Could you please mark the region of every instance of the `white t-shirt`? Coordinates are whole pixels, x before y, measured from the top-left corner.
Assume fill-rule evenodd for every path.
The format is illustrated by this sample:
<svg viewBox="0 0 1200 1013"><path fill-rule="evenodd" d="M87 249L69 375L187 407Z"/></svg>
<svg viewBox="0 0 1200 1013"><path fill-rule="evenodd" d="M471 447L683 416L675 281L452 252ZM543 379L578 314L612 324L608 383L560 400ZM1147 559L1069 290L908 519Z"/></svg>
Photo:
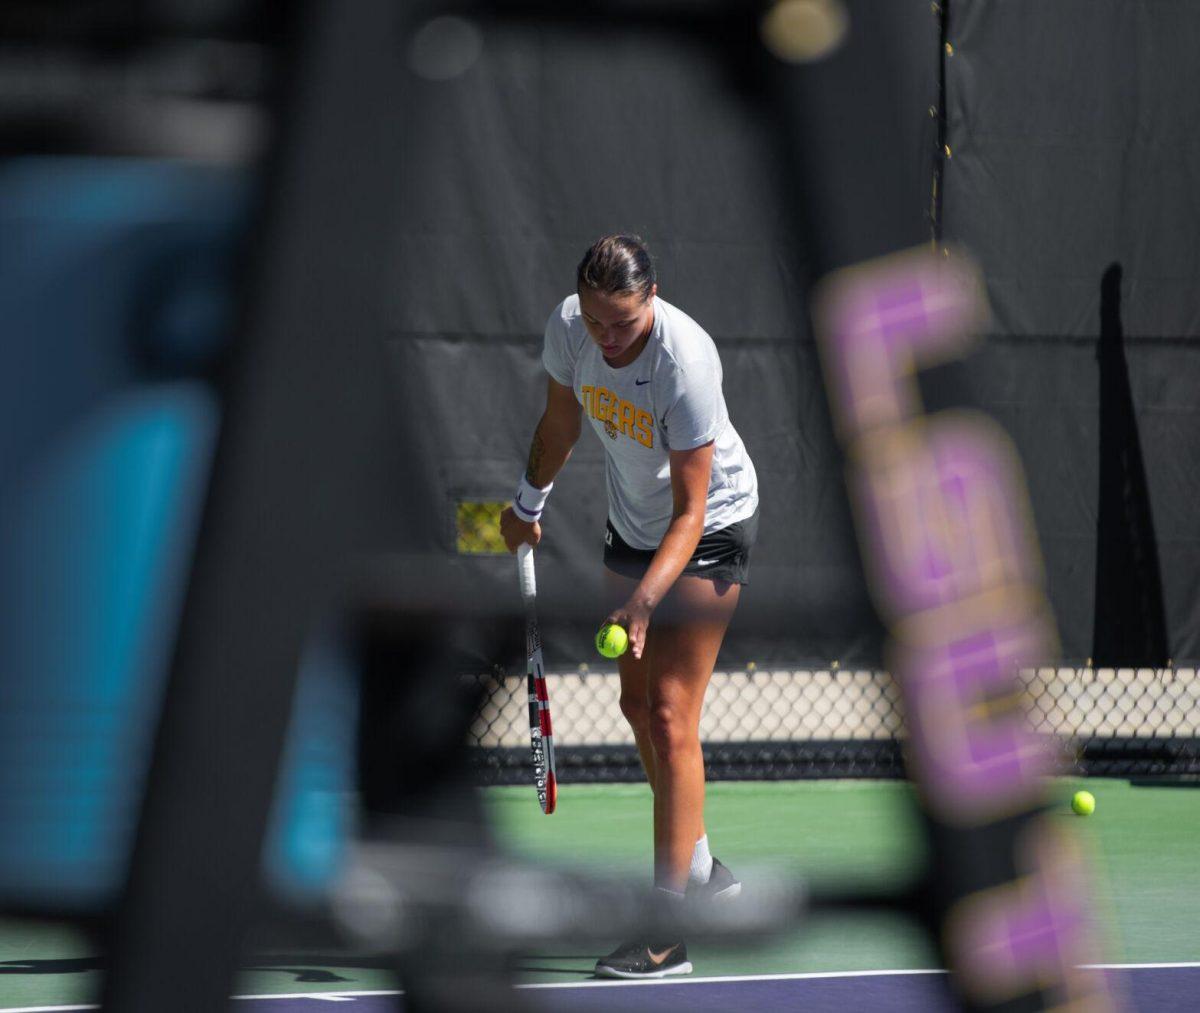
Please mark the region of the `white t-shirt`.
<svg viewBox="0 0 1200 1013"><path fill-rule="evenodd" d="M587 332L576 295L571 295L552 312L546 328L542 363L552 378L574 391L591 426L605 447L609 518L617 533L633 548L657 549L668 528L673 508L668 451L692 449L714 440L714 455L706 505L705 535L752 516L758 503L756 474L740 437L729 420L721 386L723 370L712 338L684 312L655 296L653 326L649 340L637 359L620 369L609 366Z"/></svg>

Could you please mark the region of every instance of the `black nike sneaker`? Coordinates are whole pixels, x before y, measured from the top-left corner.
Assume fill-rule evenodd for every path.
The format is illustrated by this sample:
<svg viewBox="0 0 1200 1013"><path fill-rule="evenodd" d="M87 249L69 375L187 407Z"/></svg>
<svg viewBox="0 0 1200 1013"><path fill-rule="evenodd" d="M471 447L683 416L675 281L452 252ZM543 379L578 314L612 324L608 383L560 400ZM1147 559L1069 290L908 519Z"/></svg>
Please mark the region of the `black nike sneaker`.
<svg viewBox="0 0 1200 1013"><path fill-rule="evenodd" d="M620 946L610 954L597 961L594 971L595 976L626 979L661 978L669 975L690 974L694 968L688 960L685 943L654 943L636 942Z"/></svg>
<svg viewBox="0 0 1200 1013"><path fill-rule="evenodd" d="M709 879L706 883L688 882L687 895L689 900L703 901L730 901L740 894L742 885L725 865L714 857L712 870Z"/></svg>

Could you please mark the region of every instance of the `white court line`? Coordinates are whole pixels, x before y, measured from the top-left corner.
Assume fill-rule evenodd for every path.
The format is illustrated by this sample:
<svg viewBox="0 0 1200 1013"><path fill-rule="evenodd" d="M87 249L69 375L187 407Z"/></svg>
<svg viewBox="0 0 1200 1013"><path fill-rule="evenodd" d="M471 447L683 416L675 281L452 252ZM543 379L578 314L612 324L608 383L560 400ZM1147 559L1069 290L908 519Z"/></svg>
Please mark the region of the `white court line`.
<svg viewBox="0 0 1200 1013"><path fill-rule="evenodd" d="M827 972L816 972L653 979L645 980L588 980L577 982L549 983L531 983L516 985L520 989L567 989L585 987L606 987L727 983L745 981L794 980L913 975L945 974L945 969L894 969ZM237 1000L268 1000L309 999L335 1001L347 1001L361 997L404 995L403 990L365 990L318 993L284 993L232 996ZM1147 970L1200 968L1200 962L1166 962L1162 963L1119 963L1078 965L1082 970ZM99 1009L99 1005L63 1005L32 1007L0 1007L0 1013L60 1013Z"/></svg>
<svg viewBox="0 0 1200 1013"><path fill-rule="evenodd" d="M1110 969L1117 970L1150 969L1195 968L1200 967L1200 962L1166 962L1162 963L1138 963L1116 964L1092 964L1078 965L1082 969Z"/></svg>
<svg viewBox="0 0 1200 1013"><path fill-rule="evenodd" d="M281 1000L302 998L322 1000L341 1001L351 1001L355 998L381 996L395 996L404 994L403 990L367 990L355 991L351 990L322 993L290 993L233 995L233 1000ZM20 1011L0 1010L0 1013L23 1013Z"/></svg>
<svg viewBox="0 0 1200 1013"><path fill-rule="evenodd" d="M251 995L233 995L232 1000L266 1000L307 999L336 1002L350 1002L356 997L402 995L403 991L337 991L335 992L305 993L286 993ZM0 1010L0 1013L19 1013L19 1011Z"/></svg>
<svg viewBox="0 0 1200 1013"><path fill-rule="evenodd" d="M695 976L640 980L587 980L578 982L522 984L516 987L527 989L627 986L632 985L675 985L725 983L745 981L798 980L913 975L928 975L949 973L944 969L893 969L828 972L817 972L699 977ZM1079 969L1098 970L1170 969L1189 968L1200 968L1200 962L1173 962L1166 963L1096 964L1079 965Z"/></svg>
<svg viewBox="0 0 1200 1013"><path fill-rule="evenodd" d="M29 1007L13 1008L5 1007L1 1008L3 1013L56 1013L60 1011L94 1010L99 1009L99 1005L69 1005L51 1006Z"/></svg>
<svg viewBox="0 0 1200 1013"><path fill-rule="evenodd" d="M787 973L752 975L666 977L657 979L638 979L586 980L578 982L556 983L535 983L518 985L517 988L534 989L588 987L619 987L635 985L668 985L707 984L754 981L821 979L899 975L921 975L946 974L945 969L899 969L895 970L870 970L826 972Z"/></svg>
<svg viewBox="0 0 1200 1013"><path fill-rule="evenodd" d="M748 981L792 980L822 978L864 977L897 975L945 974L945 970L933 969L905 969L901 970L876 970L771 974L698 977L670 977L659 979L610 979L547 983L528 983L515 985L516 989L562 989L659 985L707 984ZM402 990L392 991L342 991L305 996L286 994L254 995L237 995L234 999L280 999L305 997L318 998L330 994L347 997L391 996L404 994ZM0 1013L21 1013L21 1011L0 1010Z"/></svg>

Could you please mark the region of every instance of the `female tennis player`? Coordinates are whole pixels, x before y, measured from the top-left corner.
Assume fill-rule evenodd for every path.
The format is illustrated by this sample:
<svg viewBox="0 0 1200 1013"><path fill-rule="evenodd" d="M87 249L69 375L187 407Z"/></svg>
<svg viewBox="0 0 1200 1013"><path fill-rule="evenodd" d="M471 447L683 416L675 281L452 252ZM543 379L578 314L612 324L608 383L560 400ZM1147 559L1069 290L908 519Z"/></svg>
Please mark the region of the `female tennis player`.
<svg viewBox="0 0 1200 1013"><path fill-rule="evenodd" d="M654 797L655 886L669 899L682 899L688 891L716 899L736 897L741 885L710 853L703 820L704 772L698 726L704 696L726 630L748 576L749 554L756 534L758 498L755 470L725 408L720 360L710 336L685 313L659 297L651 257L638 237L610 236L597 240L577 267L577 291L556 307L546 326L543 363L549 375L546 409L534 433L526 471L511 505L501 515L501 529L509 550L541 541L540 517L555 477L568 458L586 419L606 450L608 513L604 552L607 586L614 606L607 619L627 628L630 649L619 659L622 712L630 724ZM596 964L598 975L625 978L659 977L692 971L683 941L638 941L622 946Z"/></svg>

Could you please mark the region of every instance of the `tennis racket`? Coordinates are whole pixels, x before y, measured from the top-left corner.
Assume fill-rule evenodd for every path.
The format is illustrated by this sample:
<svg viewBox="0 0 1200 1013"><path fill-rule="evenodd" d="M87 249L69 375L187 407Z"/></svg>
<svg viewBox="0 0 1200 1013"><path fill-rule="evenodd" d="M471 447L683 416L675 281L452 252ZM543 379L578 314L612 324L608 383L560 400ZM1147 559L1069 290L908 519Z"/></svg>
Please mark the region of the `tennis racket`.
<svg viewBox="0 0 1200 1013"><path fill-rule="evenodd" d="M530 732L535 785L542 810L547 816L555 811L557 790L552 727L539 628L536 615L536 585L533 546L522 543L517 552L519 580L525 612L528 706Z"/></svg>

